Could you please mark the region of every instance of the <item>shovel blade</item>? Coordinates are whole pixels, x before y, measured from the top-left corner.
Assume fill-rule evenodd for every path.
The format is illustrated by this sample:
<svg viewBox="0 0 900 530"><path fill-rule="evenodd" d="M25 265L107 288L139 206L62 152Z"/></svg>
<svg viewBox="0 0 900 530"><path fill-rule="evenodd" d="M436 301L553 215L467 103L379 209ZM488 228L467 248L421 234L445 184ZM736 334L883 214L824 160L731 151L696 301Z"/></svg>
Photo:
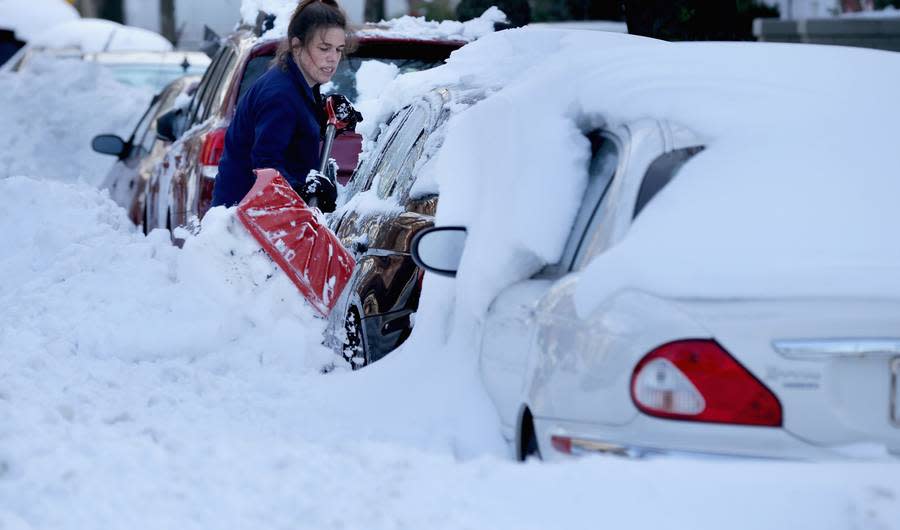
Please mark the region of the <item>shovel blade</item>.
<svg viewBox="0 0 900 530"><path fill-rule="evenodd" d="M309 208L278 171L271 169L256 170L256 183L237 207L237 215L241 222L267 253L289 277L312 307L323 316L328 315L351 277L355 263L353 257L341 244L333 232L321 222L316 212Z"/></svg>

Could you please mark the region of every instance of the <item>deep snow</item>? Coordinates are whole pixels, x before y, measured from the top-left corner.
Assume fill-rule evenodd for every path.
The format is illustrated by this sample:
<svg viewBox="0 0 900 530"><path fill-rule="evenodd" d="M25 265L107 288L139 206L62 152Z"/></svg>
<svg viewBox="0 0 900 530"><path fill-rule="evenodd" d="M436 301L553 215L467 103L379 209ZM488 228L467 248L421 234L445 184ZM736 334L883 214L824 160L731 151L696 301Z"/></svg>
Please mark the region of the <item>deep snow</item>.
<svg viewBox="0 0 900 530"><path fill-rule="evenodd" d="M47 86L65 86L65 77L81 79L66 90L81 104L71 110L69 128L60 112L45 113L31 98L40 85L0 77L3 123L29 121L29 146L67 140L53 152L13 146L9 164L26 177L0 173L0 431L0 528L376 528L519 529L623 527L631 528L752 529L769 528L900 529L900 475L897 463L794 463L666 458L638 462L601 457L555 464L514 464L500 436L496 417L478 379L472 333L447 311L454 292L451 280L427 276L415 333L404 348L363 371L350 372L320 344L322 327L285 278L237 225L230 210L211 209L198 236L188 238L183 250L171 246L164 231L141 236L105 194L89 185L101 180L83 159L90 133L103 116L127 120L100 91L87 81L93 73L76 74L72 66L48 66L43 78ZM498 91L504 75L534 73L536 65L588 37L539 34L532 40L490 39L452 59L453 66L429 75L400 76L367 126L371 127L417 90L457 78L460 71L482 76ZM133 100L135 114L145 105Z"/></svg>
<svg viewBox="0 0 900 530"><path fill-rule="evenodd" d="M80 16L75 8L64 0L0 0L0 28L13 30L18 39L27 42L50 27L63 22L80 19Z"/></svg>
<svg viewBox="0 0 900 530"><path fill-rule="evenodd" d="M90 145L94 135L108 133L117 134L127 140L153 95L148 89L124 85L116 81L108 70L98 64L71 60L62 60L36 55L24 71L13 74L0 72L0 105L4 126L0 131L0 178L15 175L38 175L69 182L81 179L98 186L116 159L92 151Z"/></svg>

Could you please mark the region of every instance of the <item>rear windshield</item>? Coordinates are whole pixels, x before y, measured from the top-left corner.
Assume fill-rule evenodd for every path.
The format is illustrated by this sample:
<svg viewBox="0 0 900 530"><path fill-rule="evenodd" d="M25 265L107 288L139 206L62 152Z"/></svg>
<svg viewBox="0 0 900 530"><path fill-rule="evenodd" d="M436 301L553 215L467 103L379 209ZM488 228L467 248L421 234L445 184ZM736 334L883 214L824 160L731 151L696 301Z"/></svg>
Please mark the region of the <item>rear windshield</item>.
<svg viewBox="0 0 900 530"><path fill-rule="evenodd" d="M444 61L440 59L426 59L374 58L351 56L341 61L335 74L331 81L322 87L322 95L337 93L342 94L355 103L359 96L357 85L356 74L364 63L371 61L397 66L397 75L410 72L421 71L441 65ZM274 55L260 55L249 61L240 85L238 101L250 87L271 65Z"/></svg>
<svg viewBox="0 0 900 530"><path fill-rule="evenodd" d="M365 62L375 61L385 64L395 65L398 69L398 75L410 72L425 70L442 64L443 60L399 59L384 59L349 57L341 61L336 72L330 83L322 86L322 95L339 93L345 96L353 102L357 102L358 96L356 74Z"/></svg>

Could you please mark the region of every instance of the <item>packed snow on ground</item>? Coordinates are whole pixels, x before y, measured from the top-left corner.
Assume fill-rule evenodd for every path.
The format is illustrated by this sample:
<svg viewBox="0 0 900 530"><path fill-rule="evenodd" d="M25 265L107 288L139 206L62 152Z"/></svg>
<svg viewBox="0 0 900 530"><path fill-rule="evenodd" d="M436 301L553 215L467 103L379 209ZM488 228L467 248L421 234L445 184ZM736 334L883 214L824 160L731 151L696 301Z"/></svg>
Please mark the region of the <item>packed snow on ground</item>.
<svg viewBox="0 0 900 530"><path fill-rule="evenodd" d="M36 47L53 48L78 48L84 53L92 53L108 51L173 51L173 45L161 35L147 29L123 25L112 21L100 19L77 19L52 26L34 37L29 44Z"/></svg>
<svg viewBox="0 0 900 530"><path fill-rule="evenodd" d="M19 40L29 41L48 28L64 22L78 19L80 16L75 8L64 0L0 0L0 28L13 30Z"/></svg>
<svg viewBox="0 0 900 530"><path fill-rule="evenodd" d="M5 147L0 153L0 178L13 175L39 175L70 182L82 179L95 185L100 183L115 160L112 156L95 153L91 148L91 140L96 134L113 133L127 139L153 95L149 90L118 83L104 67L94 63L37 56L30 63L29 68L14 74L0 72L0 110L4 125L0 132L0 143Z"/></svg>
<svg viewBox="0 0 900 530"><path fill-rule="evenodd" d="M765 528L900 529L900 474L895 463L801 463L663 458L640 461L595 458L551 464L515 464L478 377L472 330L454 318L456 284L449 279L427 276L415 332L404 348L362 371L353 372L320 344L324 322L315 318L285 276L265 257L236 221L232 210L214 208L205 216L201 232L176 249L162 230L143 237L101 190L65 175L45 175L41 169L79 156L67 147L44 153L13 146L31 176L0 176L0 417L0 528L274 528L461 529L629 528L754 529ZM399 76L384 107L401 104L400 96L449 80L481 75L498 98L517 101L517 90L526 91L581 39L540 34L530 41L513 32L479 41L431 78ZM585 154L559 152L560 143L529 145L528 153L549 149L567 160L553 165L560 186L543 188L542 205L572 192L563 173ZM578 129L559 116L546 122L554 107L537 99L512 122L521 126L532 112L535 124L576 137ZM505 92L492 65L521 69L512 76L518 88ZM467 130L477 105L459 114L453 129ZM34 143L51 140L54 128L34 126ZM504 191L499 180L478 188L488 199ZM504 135L490 138L498 156L511 149ZM4 123L17 122L19 117L6 101L0 108ZM496 247L499 259L520 234L516 231ZM463 144L450 130L444 147L447 154ZM527 182L515 200L531 199L535 183ZM457 204L456 210L458 220L475 210ZM38 123L48 117L35 107L31 118ZM442 194L453 187L438 173ZM462 177L458 193L473 181ZM542 241L544 256L554 244ZM445 169L454 163L442 152Z"/></svg>

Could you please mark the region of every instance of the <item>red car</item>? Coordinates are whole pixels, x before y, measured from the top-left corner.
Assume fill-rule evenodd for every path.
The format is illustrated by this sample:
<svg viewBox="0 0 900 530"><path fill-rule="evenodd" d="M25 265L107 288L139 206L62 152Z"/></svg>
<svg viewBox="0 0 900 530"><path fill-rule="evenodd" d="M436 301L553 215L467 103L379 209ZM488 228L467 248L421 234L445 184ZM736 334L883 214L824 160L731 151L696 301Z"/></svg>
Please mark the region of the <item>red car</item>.
<svg viewBox="0 0 900 530"><path fill-rule="evenodd" d="M169 113L160 118L157 132L163 138L175 142L148 182L146 219L149 228L195 228L211 204L213 187L224 146L225 133L241 96L268 68L276 52L280 39L261 40L252 32L242 29L225 40L203 78L189 106ZM341 93L352 100L356 97L355 74L363 62L370 60L395 63L401 73L426 69L439 65L455 50L466 43L458 41L389 38L361 33L357 35L357 49L340 64L333 80L333 91ZM355 169L361 146L361 136L349 133L336 138L332 153L339 166L338 181L345 185Z"/></svg>

